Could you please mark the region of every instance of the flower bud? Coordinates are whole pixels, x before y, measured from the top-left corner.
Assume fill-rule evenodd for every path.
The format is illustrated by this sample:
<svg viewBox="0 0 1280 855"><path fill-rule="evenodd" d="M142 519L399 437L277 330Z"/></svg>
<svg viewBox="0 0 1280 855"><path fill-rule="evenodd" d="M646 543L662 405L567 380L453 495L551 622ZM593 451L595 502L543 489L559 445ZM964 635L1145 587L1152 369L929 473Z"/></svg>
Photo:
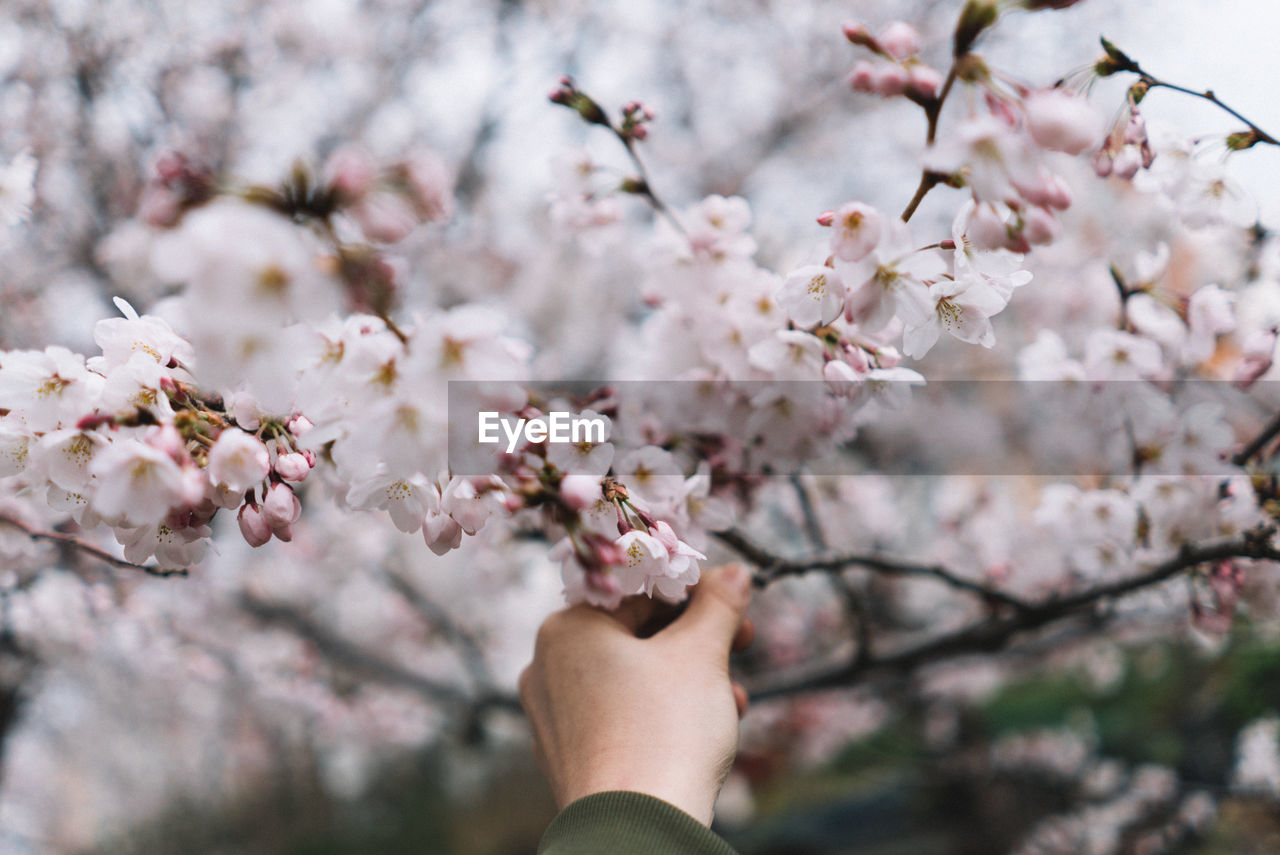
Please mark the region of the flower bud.
<svg viewBox="0 0 1280 855"><path fill-rule="evenodd" d="M908 80L907 72L901 67L895 64L887 63L881 63L875 69L874 91L883 97L895 97L905 93Z"/></svg>
<svg viewBox="0 0 1280 855"><path fill-rule="evenodd" d="M308 476L311 466L304 454L296 452L291 452L278 455L274 468L277 475L285 481L294 482L301 482Z"/></svg>
<svg viewBox="0 0 1280 855"><path fill-rule="evenodd" d="M909 93L923 99L933 99L938 97L944 82L944 77L940 71L922 63L913 63L907 68Z"/></svg>
<svg viewBox="0 0 1280 855"><path fill-rule="evenodd" d="M289 419L286 425L287 429L294 438L301 438L315 426L306 416L300 414L296 414Z"/></svg>
<svg viewBox="0 0 1280 855"><path fill-rule="evenodd" d="M1101 124L1098 116L1085 99L1073 96L1057 88L1033 92L1024 102L1028 129L1036 143L1043 148L1075 155L1081 154L1095 144L1101 132Z"/></svg>
<svg viewBox="0 0 1280 855"><path fill-rule="evenodd" d="M1136 147L1126 146L1116 154L1112 164L1111 174L1119 179L1127 181L1132 179L1143 166L1142 154Z"/></svg>
<svg viewBox="0 0 1280 855"><path fill-rule="evenodd" d="M876 72L875 67L869 60L858 60L853 66L847 78L848 85L856 92L871 93L875 92Z"/></svg>
<svg viewBox="0 0 1280 855"><path fill-rule="evenodd" d="M258 547L267 543L271 538L272 533L271 527L257 505L244 504L240 508L238 515L239 528L247 543L252 547Z"/></svg>
<svg viewBox="0 0 1280 855"><path fill-rule="evenodd" d="M882 49L893 58L900 61L918 53L920 49L920 36L914 27L902 21L896 21L887 25L880 33L876 40Z"/></svg>
<svg viewBox="0 0 1280 855"><path fill-rule="evenodd" d="M346 204L354 203L365 196L371 189L377 174L376 164L368 152L358 146L343 146L332 153L325 165L324 170L329 187L338 196L341 203Z"/></svg>
<svg viewBox="0 0 1280 855"><path fill-rule="evenodd" d="M291 524L299 518L301 510L300 503L292 488L286 484L277 482L269 487L262 505L263 513L268 523L274 528Z"/></svg>
<svg viewBox="0 0 1280 855"><path fill-rule="evenodd" d="M875 40L866 25L860 22L854 21L844 23L842 31L846 39L851 43L855 45L869 48L873 50L878 50Z"/></svg>
<svg viewBox="0 0 1280 855"><path fill-rule="evenodd" d="M953 53L957 58L968 54L979 35L995 23L999 15L999 8L997 0L968 0L959 17L953 38Z"/></svg>
<svg viewBox="0 0 1280 855"><path fill-rule="evenodd" d="M1008 227L998 212L990 204L978 204L970 214L965 229L965 235L974 248L985 251L992 251L1008 247Z"/></svg>
<svg viewBox="0 0 1280 855"><path fill-rule="evenodd" d="M1022 234L1031 245L1047 245L1056 240L1061 234L1061 225L1052 212L1045 208L1038 206L1030 206L1023 214L1024 225Z"/></svg>

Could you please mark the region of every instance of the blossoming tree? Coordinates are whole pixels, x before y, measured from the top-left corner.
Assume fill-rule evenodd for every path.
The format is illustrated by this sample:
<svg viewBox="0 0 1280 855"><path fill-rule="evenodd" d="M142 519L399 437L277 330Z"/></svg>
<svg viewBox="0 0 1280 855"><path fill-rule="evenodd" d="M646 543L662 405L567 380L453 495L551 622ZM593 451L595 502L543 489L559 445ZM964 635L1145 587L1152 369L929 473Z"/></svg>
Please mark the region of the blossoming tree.
<svg viewBox="0 0 1280 855"><path fill-rule="evenodd" d="M1090 64L1058 80L1031 82L986 60L982 47L1015 8L1046 14L1076 2L967 0L936 34L888 17L843 25L851 103L868 95L912 105L922 116L920 155L897 153L918 176L895 190L902 206L833 198L797 245L763 262L747 200L728 193L677 206L645 166L664 119L638 100L612 110L567 76L550 93L615 153L565 152L545 193L560 246L586 260L564 299L578 299L626 255L633 292L590 319L598 351L574 362L538 319L547 303L423 296L419 269L440 246L475 169L411 144L390 156L347 142L273 180L242 180L193 153L163 153L136 198L136 216L95 237L97 265L154 283L165 296L146 306L115 298L116 313L94 324L90 353L58 345L0 350L0 549L6 557L4 635L25 672L42 644L95 645L102 627L77 640L48 614L72 584L97 611L118 611L140 625L174 670L306 709L338 745L372 721L395 743L419 743L456 721L474 728L515 706L511 688L530 629L557 598L611 608L633 594L680 604L709 556L754 566L762 648L747 664L759 709L744 752L816 754L884 719L882 688L915 679L922 698L953 695L940 685L1004 651L1068 665L1115 638L1227 635L1239 613L1261 624L1275 613L1276 394L1269 384L1280 316L1273 243L1249 200L1195 144L1147 133L1144 99L1175 96L1211 102L1237 126L1215 145L1234 158L1278 141L1214 94L1160 78L1108 40ZM1081 851L1086 837L1140 827L1150 853L1204 827L1208 796L1156 769L1097 787L1106 817L1074 809L1023 830L1017 852ZM603 442L526 441L475 456L475 410L519 420L565 410L609 424ZM1019 451L983 408L914 409L926 392L971 377L1000 378L1033 440ZM34 201L39 149L14 155L0 180L4 221L20 237ZM1276 792L1274 721L1260 720L1241 737L1240 786ZM948 479L908 478L901 454L957 472ZM945 702L928 719L938 745L957 727ZM1102 79L1126 81L1121 104L1087 96ZM332 674L352 671L369 687L343 694ZM1007 744L1000 750L1034 765L1037 745ZM1105 767L1083 759L1069 771L1084 781ZM254 712L255 733L290 726ZM248 768L270 752L261 744L244 749ZM76 570L77 580L52 578L51 563ZM1020 470L989 468L1020 454Z"/></svg>

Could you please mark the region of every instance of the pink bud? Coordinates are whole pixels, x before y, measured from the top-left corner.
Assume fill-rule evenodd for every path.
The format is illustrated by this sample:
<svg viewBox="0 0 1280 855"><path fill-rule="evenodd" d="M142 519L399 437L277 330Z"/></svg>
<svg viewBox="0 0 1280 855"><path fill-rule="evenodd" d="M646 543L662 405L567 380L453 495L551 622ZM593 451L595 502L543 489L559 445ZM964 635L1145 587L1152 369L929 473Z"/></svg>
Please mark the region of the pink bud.
<svg viewBox="0 0 1280 855"><path fill-rule="evenodd" d="M296 414L289 419L286 425L287 429L293 437L300 438L313 429L314 425L306 416L300 414Z"/></svg>
<svg viewBox="0 0 1280 855"><path fill-rule="evenodd" d="M246 541L252 547L258 547L267 543L271 538L272 534L270 525L258 507L254 505L245 504L241 506L238 515L238 522L240 530Z"/></svg>
<svg viewBox="0 0 1280 855"><path fill-rule="evenodd" d="M305 480L311 470L311 465L304 454L296 452L291 452L278 455L274 468L276 473L285 481L298 482Z"/></svg>
<svg viewBox="0 0 1280 855"><path fill-rule="evenodd" d="M300 503L292 488L286 484L277 482L272 484L268 489L262 505L264 517L273 528L291 524L299 518L301 510Z"/></svg>
<svg viewBox="0 0 1280 855"><path fill-rule="evenodd" d="M561 497L566 506L573 510L581 510L592 505L602 498L602 494L600 478L596 476L577 473L572 473L563 478L560 485L560 491Z"/></svg>
<svg viewBox="0 0 1280 855"><path fill-rule="evenodd" d="M1043 148L1074 154L1081 154L1096 143L1101 133L1101 125L1097 114L1084 99L1055 88L1034 92L1024 100L1028 128L1034 141Z"/></svg>
<svg viewBox="0 0 1280 855"><path fill-rule="evenodd" d="M594 569L590 569L585 572L584 580L586 585L593 590L608 597L612 597L621 593L620 585L610 573Z"/></svg>
<svg viewBox="0 0 1280 855"><path fill-rule="evenodd" d="M1057 198L1057 192L1052 182L1053 175L1046 170L1040 169L1032 180L1024 182L1012 181L1019 194L1028 204L1039 206L1048 206L1050 200Z"/></svg>
<svg viewBox="0 0 1280 855"><path fill-rule="evenodd" d="M896 367L901 361L901 354L895 347L887 345L877 349L876 354L881 368L889 368Z"/></svg>
<svg viewBox="0 0 1280 855"><path fill-rule="evenodd" d="M272 534L279 540L287 543L292 541L293 537L292 525L286 524L272 526Z"/></svg>
<svg viewBox="0 0 1280 855"><path fill-rule="evenodd" d="M1246 390L1271 369L1277 338L1277 330L1272 329L1255 333L1249 336L1242 345L1243 357L1236 370L1233 382L1236 387Z"/></svg>
<svg viewBox="0 0 1280 855"><path fill-rule="evenodd" d="M861 386L861 378L856 370L846 362L834 358L823 365L823 376L833 393L847 397L853 395Z"/></svg>
<svg viewBox="0 0 1280 855"><path fill-rule="evenodd" d="M860 60L853 65L847 79L848 84L855 92L874 93L876 89L876 72L875 67L870 61Z"/></svg>
<svg viewBox="0 0 1280 855"><path fill-rule="evenodd" d="M828 227L832 225L835 215L834 211L829 210L824 212L817 217L816 222L821 226Z"/></svg>
<svg viewBox="0 0 1280 855"><path fill-rule="evenodd" d="M377 171L375 162L368 152L358 146L344 146L334 151L325 164L324 170L329 186L340 198L346 204L354 203L366 195L373 185Z"/></svg>
<svg viewBox="0 0 1280 855"><path fill-rule="evenodd" d="M230 411L238 426L247 431L255 431L260 427L262 415L257 405L257 401L249 393L239 392L234 394L230 402Z"/></svg>
<svg viewBox="0 0 1280 855"><path fill-rule="evenodd" d="M452 216L454 206L453 191L453 180L448 166L440 156L429 150L419 150L404 160L401 166L407 180L408 197L420 219L425 222L431 222L445 220Z"/></svg>
<svg viewBox="0 0 1280 855"><path fill-rule="evenodd" d="M1131 113L1125 127L1123 140L1126 144L1142 146L1148 139L1145 120L1135 109Z"/></svg>
<svg viewBox="0 0 1280 855"><path fill-rule="evenodd" d="M870 369L870 363L866 352L860 347L849 344L846 344L844 348L844 359L857 373L863 373Z"/></svg>
<svg viewBox="0 0 1280 855"><path fill-rule="evenodd" d="M902 21L895 21L886 26L880 33L876 40L883 50L897 60L903 60L918 53L920 49L920 36L914 27Z"/></svg>
<svg viewBox="0 0 1280 855"><path fill-rule="evenodd" d="M1112 175L1122 180L1128 181L1133 178L1143 165L1141 152L1133 146L1126 146L1115 156L1112 166Z"/></svg>
<svg viewBox="0 0 1280 855"><path fill-rule="evenodd" d="M849 21L842 25L842 31L846 39L853 44L861 46L868 46L873 44L874 40L865 24L855 21Z"/></svg>
<svg viewBox="0 0 1280 855"><path fill-rule="evenodd" d="M1103 178L1110 176L1113 170L1114 155L1105 149L1101 149L1095 153L1091 159L1091 164L1097 176Z"/></svg>
<svg viewBox="0 0 1280 855"><path fill-rule="evenodd" d="M665 547L669 554L674 555L677 553L680 541L670 524L665 521L656 521L654 525L650 527L650 533Z"/></svg>
<svg viewBox="0 0 1280 855"><path fill-rule="evenodd" d="M1050 175L1048 191L1046 197L1048 207L1058 210L1065 210L1069 208L1073 200L1070 187L1062 177L1057 175Z"/></svg>
<svg viewBox="0 0 1280 855"><path fill-rule="evenodd" d="M970 214L966 226L965 235L976 249L990 251L1005 248L1008 242L1008 228L999 213L990 204L978 204Z"/></svg>
<svg viewBox="0 0 1280 855"><path fill-rule="evenodd" d="M395 243L405 238L416 225L418 221L410 204L403 198L380 191L363 198L348 210L369 240L384 243Z"/></svg>
<svg viewBox="0 0 1280 855"><path fill-rule="evenodd" d="M913 94L919 97L929 99L936 98L939 94L945 79L938 70L926 65L916 63L908 66L908 90Z"/></svg>
<svg viewBox="0 0 1280 855"><path fill-rule="evenodd" d="M1061 225L1052 212L1045 208L1037 206L1031 206L1024 213L1024 223L1023 234L1029 243L1036 245L1046 245L1051 243L1061 235Z"/></svg>
<svg viewBox="0 0 1280 855"><path fill-rule="evenodd" d="M165 228L175 225L180 219L184 209L182 197L163 185L149 184L143 190L138 203L138 215L147 225L158 228Z"/></svg>
<svg viewBox="0 0 1280 855"><path fill-rule="evenodd" d="M881 63L875 69L874 91L884 97L895 97L904 94L907 84L907 72L900 66L889 63Z"/></svg>
<svg viewBox="0 0 1280 855"><path fill-rule="evenodd" d="M180 433L172 424L160 426L151 426L144 431L143 442L168 456L179 464L192 462L186 451L185 442Z"/></svg>

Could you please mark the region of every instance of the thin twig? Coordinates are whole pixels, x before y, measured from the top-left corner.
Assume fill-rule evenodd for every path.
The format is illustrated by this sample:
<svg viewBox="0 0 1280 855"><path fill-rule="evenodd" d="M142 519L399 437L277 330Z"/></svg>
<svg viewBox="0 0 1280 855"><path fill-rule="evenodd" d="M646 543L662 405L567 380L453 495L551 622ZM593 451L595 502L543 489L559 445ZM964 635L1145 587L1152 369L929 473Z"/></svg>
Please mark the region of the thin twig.
<svg viewBox="0 0 1280 855"><path fill-rule="evenodd" d="M81 540L72 534L49 531L36 530L17 519L5 514L0 514L0 523L22 531L31 541L45 541L67 546L115 567L140 571L152 576L165 578L188 576L188 570L184 568L167 569L152 565L137 564L115 556L101 548Z"/></svg>
<svg viewBox="0 0 1280 855"><path fill-rule="evenodd" d="M1162 80L1151 75L1138 67L1137 72L1150 88L1165 88L1208 101L1245 124L1253 132L1254 141L1274 145L1280 146L1280 141L1236 110L1225 103L1211 90L1198 91Z"/></svg>
<svg viewBox="0 0 1280 855"><path fill-rule="evenodd" d="M808 489L799 475L791 475L790 481L798 501L806 533L811 545L816 550L824 552L827 548L826 538Z"/></svg>
<svg viewBox="0 0 1280 855"><path fill-rule="evenodd" d="M939 120L943 106L954 86L957 76L958 57L950 69L941 91L936 99L921 103L927 119L926 146L932 146L936 139ZM927 169L922 170L921 178L915 193L901 215L903 222L909 222L923 200L933 188L947 181L950 176Z"/></svg>
<svg viewBox="0 0 1280 855"><path fill-rule="evenodd" d="M637 192L645 197L657 213L662 216L683 236L687 239L688 233L663 200L658 196L654 190L646 168L635 150L634 141L611 124L610 128L622 144L639 175L639 184L633 192Z"/></svg>

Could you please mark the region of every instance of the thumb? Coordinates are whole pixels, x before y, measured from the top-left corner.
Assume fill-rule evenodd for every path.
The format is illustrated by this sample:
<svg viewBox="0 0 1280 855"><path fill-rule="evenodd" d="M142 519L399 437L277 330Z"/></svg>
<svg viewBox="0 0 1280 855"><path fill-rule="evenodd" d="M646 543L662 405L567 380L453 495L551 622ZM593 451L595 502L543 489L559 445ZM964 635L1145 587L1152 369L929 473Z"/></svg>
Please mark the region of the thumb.
<svg viewBox="0 0 1280 855"><path fill-rule="evenodd" d="M751 597L751 577L747 568L739 563L710 569L704 572L699 583L693 587L689 607L661 635L679 637L682 643L696 644L698 648L717 650L726 661L735 635L745 616Z"/></svg>

